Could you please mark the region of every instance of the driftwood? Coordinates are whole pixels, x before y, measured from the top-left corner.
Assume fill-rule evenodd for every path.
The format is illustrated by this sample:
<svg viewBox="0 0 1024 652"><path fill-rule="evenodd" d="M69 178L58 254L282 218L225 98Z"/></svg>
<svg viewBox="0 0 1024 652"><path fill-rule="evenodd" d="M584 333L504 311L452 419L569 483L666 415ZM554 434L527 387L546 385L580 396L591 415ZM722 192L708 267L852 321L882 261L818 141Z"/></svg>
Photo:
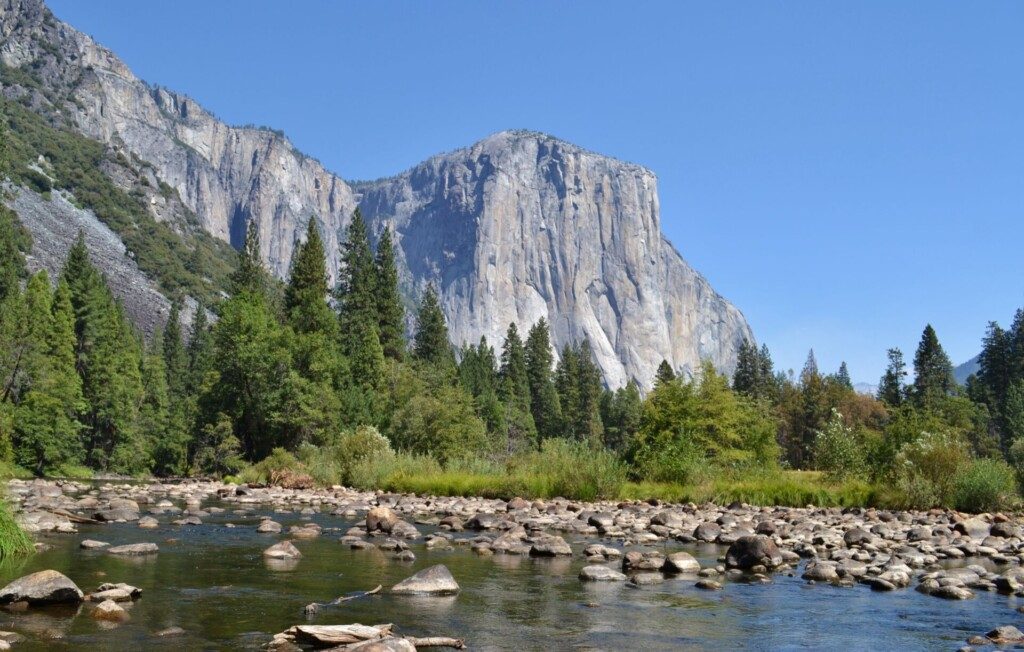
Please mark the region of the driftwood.
<svg viewBox="0 0 1024 652"><path fill-rule="evenodd" d="M44 511L50 512L50 513L68 518L71 522L83 524L97 524L103 522L98 520L78 515L62 509L48 508L40 508Z"/></svg>
<svg viewBox="0 0 1024 652"><path fill-rule="evenodd" d="M466 647L464 641L460 639L448 637L403 637L408 641L416 648L443 647L462 649Z"/></svg>
<svg viewBox="0 0 1024 652"><path fill-rule="evenodd" d="M382 585L378 585L374 589L362 592L355 595L340 597L328 604L335 605L367 596L379 593L382 589Z"/></svg>

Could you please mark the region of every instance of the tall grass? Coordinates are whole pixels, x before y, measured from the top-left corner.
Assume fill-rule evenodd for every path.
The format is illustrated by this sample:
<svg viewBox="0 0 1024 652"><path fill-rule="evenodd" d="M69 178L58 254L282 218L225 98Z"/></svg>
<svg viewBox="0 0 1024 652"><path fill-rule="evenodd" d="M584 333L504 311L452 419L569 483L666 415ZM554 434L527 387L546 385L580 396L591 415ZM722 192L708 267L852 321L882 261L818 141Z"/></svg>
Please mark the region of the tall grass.
<svg viewBox="0 0 1024 652"><path fill-rule="evenodd" d="M14 557L27 555L34 552L34 547L32 541L16 521L6 501L0 500L0 562Z"/></svg>

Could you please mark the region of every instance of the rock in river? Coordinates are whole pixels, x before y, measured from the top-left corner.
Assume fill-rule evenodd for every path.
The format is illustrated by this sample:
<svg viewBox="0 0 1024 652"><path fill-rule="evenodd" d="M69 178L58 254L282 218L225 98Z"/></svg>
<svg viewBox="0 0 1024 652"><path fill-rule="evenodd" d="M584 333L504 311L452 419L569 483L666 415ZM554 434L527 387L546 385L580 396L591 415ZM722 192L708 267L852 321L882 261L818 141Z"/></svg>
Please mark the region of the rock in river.
<svg viewBox="0 0 1024 652"><path fill-rule="evenodd" d="M274 559L296 559L302 556L301 552L289 541L283 541L267 548L263 553L263 556Z"/></svg>
<svg viewBox="0 0 1024 652"><path fill-rule="evenodd" d="M83 593L71 580L64 575L54 570L43 570L15 580L0 590L0 604L6 604L14 602L26 602L31 605L38 605L68 603L77 603L83 600Z"/></svg>
<svg viewBox="0 0 1024 652"><path fill-rule="evenodd" d="M738 538L729 548L726 557L726 565L730 568L749 569L755 566L763 566L771 570L783 564L783 556L773 540L763 535L749 535Z"/></svg>
<svg viewBox="0 0 1024 652"><path fill-rule="evenodd" d="M120 622L128 620L129 616L125 609L118 604L113 600L106 600L97 605L91 614L94 619L115 622Z"/></svg>
<svg viewBox="0 0 1024 652"><path fill-rule="evenodd" d="M397 584L391 589L391 593L415 595L453 595L458 593L460 588L447 568L443 565L436 565L419 572Z"/></svg>
<svg viewBox="0 0 1024 652"><path fill-rule="evenodd" d="M622 573L603 565L589 565L582 568L579 575L579 579L583 581L625 581L628 577Z"/></svg>
<svg viewBox="0 0 1024 652"><path fill-rule="evenodd" d="M108 553L116 555L129 556L155 554L159 551L158 546L154 543L137 543L112 547L107 549Z"/></svg>
<svg viewBox="0 0 1024 652"><path fill-rule="evenodd" d="M396 513L388 507L384 506L378 506L369 510L366 517L366 528L367 532L380 531L390 533L395 524L400 520Z"/></svg>
<svg viewBox="0 0 1024 652"><path fill-rule="evenodd" d="M676 574L689 573L698 573L701 569L699 562L690 554L684 551L680 551L670 554L666 559L662 568L663 572Z"/></svg>

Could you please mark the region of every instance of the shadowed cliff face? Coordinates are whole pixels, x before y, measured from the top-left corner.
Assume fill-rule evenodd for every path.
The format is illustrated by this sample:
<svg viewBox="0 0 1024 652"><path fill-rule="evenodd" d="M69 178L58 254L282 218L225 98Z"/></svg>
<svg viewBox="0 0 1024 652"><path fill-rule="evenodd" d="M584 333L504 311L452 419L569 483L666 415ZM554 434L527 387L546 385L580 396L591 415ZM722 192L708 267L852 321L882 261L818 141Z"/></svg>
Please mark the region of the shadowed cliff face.
<svg viewBox="0 0 1024 652"><path fill-rule="evenodd" d="M0 61L11 67L30 66L46 91L46 99L69 114L77 130L151 164L157 178L175 191L209 233L238 245L249 220L258 224L265 262L279 276L286 277L293 252L313 214L323 232L331 273L338 269L338 242L358 201L377 235L389 224L396 230L403 287L413 302L429 281L438 286L454 343L475 342L482 335L499 347L510 321L525 329L542 316L551 323L556 346L588 337L609 385L616 388L632 378L647 387L662 358L683 371L693 371L704 357L730 372L740 340L753 337L742 315L689 266L661 235L656 179L649 170L588 152L543 134L504 131L463 150L433 158L394 178L352 186L295 150L283 135L269 130L226 126L188 97L140 82L113 53L51 16L40 0L0 0Z"/></svg>

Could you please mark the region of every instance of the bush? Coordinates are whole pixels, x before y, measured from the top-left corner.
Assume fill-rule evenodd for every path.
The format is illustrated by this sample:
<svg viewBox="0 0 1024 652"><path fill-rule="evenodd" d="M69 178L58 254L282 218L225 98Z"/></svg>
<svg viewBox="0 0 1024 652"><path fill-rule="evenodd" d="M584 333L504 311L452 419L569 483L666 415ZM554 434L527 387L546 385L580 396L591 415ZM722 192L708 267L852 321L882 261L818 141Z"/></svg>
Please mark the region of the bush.
<svg viewBox="0 0 1024 652"><path fill-rule="evenodd" d="M815 463L818 469L822 471L831 479L840 480L845 478L862 476L866 471L865 452L852 429L844 424L842 415L838 411L833 409L831 418L823 430L817 432L813 450Z"/></svg>
<svg viewBox="0 0 1024 652"><path fill-rule="evenodd" d="M389 441L375 427L362 425L342 433L335 444L328 449L328 454L338 470L339 481L345 484L352 484L352 473L355 466L365 460L383 459L393 457L394 453Z"/></svg>
<svg viewBox="0 0 1024 652"><path fill-rule="evenodd" d="M314 483L313 479L306 471L304 465L291 453L282 448L275 448L268 457L260 462L242 470L238 477L245 482L252 484L264 484L296 489L311 488Z"/></svg>
<svg viewBox="0 0 1024 652"><path fill-rule="evenodd" d="M365 458L356 462L350 472L351 485L356 488L365 490L382 489L396 489L396 484L405 479L423 476L437 475L443 472L439 462L428 456L405 453L398 454L390 453L371 458Z"/></svg>
<svg viewBox="0 0 1024 652"><path fill-rule="evenodd" d="M900 496L894 497L894 501L906 508L928 508L938 506L948 506L952 504L954 486L957 476L971 461L970 454L964 441L954 434L943 432L923 432L914 440L904 445L896 456L890 481Z"/></svg>
<svg viewBox="0 0 1024 652"><path fill-rule="evenodd" d="M638 480L659 483L690 484L698 481L704 475L708 462L702 451L692 440L684 436L672 436L655 446L638 449L634 457L634 463L631 475Z"/></svg>
<svg viewBox="0 0 1024 652"><path fill-rule="evenodd" d="M988 459L978 459L963 468L956 478L953 493L953 504L957 510L976 513L997 510L1007 506L1014 495L1015 485L1014 470L1002 460Z"/></svg>

